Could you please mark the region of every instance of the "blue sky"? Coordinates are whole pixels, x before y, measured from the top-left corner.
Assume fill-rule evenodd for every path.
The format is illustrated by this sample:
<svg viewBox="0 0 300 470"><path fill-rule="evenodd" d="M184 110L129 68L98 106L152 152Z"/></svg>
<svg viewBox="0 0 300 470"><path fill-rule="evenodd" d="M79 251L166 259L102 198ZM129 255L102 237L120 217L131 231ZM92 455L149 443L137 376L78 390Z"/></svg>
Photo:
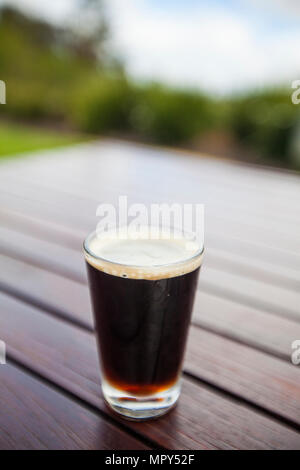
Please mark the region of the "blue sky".
<svg viewBox="0 0 300 470"><path fill-rule="evenodd" d="M231 12L246 17L259 26L264 27L267 32L275 33L279 31L294 29L299 29L300 12L297 16L292 7L288 7L289 0L278 2L271 0L267 1L259 0L200 0L147 0L147 3L154 8L152 9L170 11L175 10L183 12L192 11L196 8L200 8L204 10L208 8L212 10L219 10L223 9L224 12ZM296 6L299 0L291 0L290 4L295 3Z"/></svg>
<svg viewBox="0 0 300 470"><path fill-rule="evenodd" d="M197 0L103 0L106 4L112 28L112 47L126 61L128 73L138 80L158 80L178 86L204 89L214 93L229 93L255 87L261 87L267 84L290 84L292 80L300 79L300 2L296 0L213 0L209 1ZM52 0L48 3L37 0L11 0L11 2L45 16L53 21L65 22L69 19L75 0Z"/></svg>

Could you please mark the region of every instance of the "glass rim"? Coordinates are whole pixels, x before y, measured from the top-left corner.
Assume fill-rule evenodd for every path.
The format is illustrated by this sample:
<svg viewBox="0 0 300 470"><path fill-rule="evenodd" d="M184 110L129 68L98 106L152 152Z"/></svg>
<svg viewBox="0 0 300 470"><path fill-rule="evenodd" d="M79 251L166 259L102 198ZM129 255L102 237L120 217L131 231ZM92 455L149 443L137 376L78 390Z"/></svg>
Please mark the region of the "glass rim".
<svg viewBox="0 0 300 470"><path fill-rule="evenodd" d="M199 243L199 249L192 255L181 260L170 263L159 264L151 265L136 265L116 262L95 254L90 249L88 245L92 238L97 237L97 230L94 230L87 235L83 242L83 250L86 255L96 260L106 263L110 265L115 265L121 267L126 267L134 269L142 269L151 271L151 270L155 269L171 267L179 266L191 261L195 260L203 255L204 251L204 242L200 245ZM161 227L164 228L173 228L171 227ZM182 230L179 231L183 234ZM151 227L150 225L146 227Z"/></svg>

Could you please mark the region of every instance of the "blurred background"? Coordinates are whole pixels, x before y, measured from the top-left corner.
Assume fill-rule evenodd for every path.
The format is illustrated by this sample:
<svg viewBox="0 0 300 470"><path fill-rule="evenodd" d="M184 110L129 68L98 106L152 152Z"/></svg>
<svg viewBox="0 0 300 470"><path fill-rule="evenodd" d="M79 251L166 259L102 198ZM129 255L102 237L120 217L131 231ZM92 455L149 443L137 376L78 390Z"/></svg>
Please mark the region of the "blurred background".
<svg viewBox="0 0 300 470"><path fill-rule="evenodd" d="M300 78L300 0L291 0L35 0L0 0L0 79L6 83L6 104L0 104L0 338L6 342L10 368L0 368L0 448L129 448L133 438L158 449L261 448L265 449L300 448L300 368L291 363L292 344L300 339L300 182L300 104L292 104L293 93L300 99L300 92L291 85ZM205 256L194 310L185 365L183 397L178 411L150 424L121 425L106 408L101 398L94 329L81 242L99 221L99 203L118 204L120 195L127 195L131 214L139 215L138 204L205 204ZM132 322L125 315L122 324L129 339ZM62 146L59 151L37 151Z"/></svg>
<svg viewBox="0 0 300 470"><path fill-rule="evenodd" d="M150 143L181 147L239 160L272 165L296 170L300 170L300 106L292 103L292 82L300 78L300 8L298 0L214 0L210 2L191 0L53 0L49 2L34 0L0 0L0 77L7 85L7 105L0 105L0 155L10 155L23 151L57 146L101 136L114 136Z"/></svg>

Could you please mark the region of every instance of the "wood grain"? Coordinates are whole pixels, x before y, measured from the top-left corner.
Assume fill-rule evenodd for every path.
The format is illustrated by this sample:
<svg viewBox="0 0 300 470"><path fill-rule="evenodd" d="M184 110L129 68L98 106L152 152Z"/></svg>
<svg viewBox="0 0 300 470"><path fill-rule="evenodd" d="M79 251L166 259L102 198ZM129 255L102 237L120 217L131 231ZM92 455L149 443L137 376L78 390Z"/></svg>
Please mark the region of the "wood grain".
<svg viewBox="0 0 300 470"><path fill-rule="evenodd" d="M216 448L300 448L300 435L275 421L264 416L201 385L185 380L182 397L178 406L171 414L155 422L143 423L130 423L128 426L166 447L175 449ZM108 413L101 396L99 378L99 370L95 340L93 335L56 319L6 296L1 295L1 302L3 313L0 318L0 329L2 337L6 341L9 353L17 360L78 396ZM298 399L299 389L293 374L283 367L280 377L286 385L290 379L294 386L289 388L284 385L283 392L289 405L281 406L281 411L288 414L297 412L299 417ZM272 389L275 384L276 394L281 392L280 384L270 381L268 400L272 404ZM197 367L201 369L201 345L199 345L196 361ZM255 363L251 362L243 365L242 369L251 368ZM256 360L261 362L265 356L257 352ZM220 366L216 369L215 378L221 370ZM232 372L238 377L239 369ZM261 365L261 377L265 363ZM250 383L254 376L251 371ZM222 352L226 356L226 349ZM212 356L216 352L211 351ZM242 385L245 391L247 387Z"/></svg>
<svg viewBox="0 0 300 470"><path fill-rule="evenodd" d="M193 317L193 323L211 331L267 352L289 361L291 353L291 343L296 337L300 337L300 324L290 320L281 318L250 307L203 292L200 288L196 295ZM2 267L0 271L0 289L10 293L21 299L49 312L77 323L90 330L93 328L93 321L88 290L87 286L37 267L0 254L0 263Z"/></svg>
<svg viewBox="0 0 300 470"><path fill-rule="evenodd" d="M209 266L205 260L201 273L199 288L212 292L219 296L231 299L244 304L295 320L300 321L300 291L292 290L276 285L261 282L254 277L244 277L237 273L230 270L222 271ZM11 256L42 268L47 269L81 283L86 283L86 274L81 245L76 250L15 231L1 226L0 231L0 253Z"/></svg>
<svg viewBox="0 0 300 470"><path fill-rule="evenodd" d="M96 219L95 215L97 206L101 202L111 202L116 203L119 194L126 194L131 202L139 202L149 205L153 200L153 181L149 187L146 170L141 174L142 180L137 186L137 180L130 180L123 186L127 176L120 180L116 174L103 178L105 170L100 174L95 171L97 182L88 178L86 182L81 174L76 184L69 180L70 176L65 174L58 175L56 170L56 177L50 178L52 168L47 168L47 162L43 162L49 176L42 186L40 180L32 178L36 170L33 166L30 175L30 182L24 181L24 174L15 171L10 177L5 176L1 182L1 198L5 203L5 207L17 210L26 205L28 210L46 214L48 211L51 218L57 212L56 220L61 219L66 223L74 220L74 215L77 215L77 223L83 224L86 220L95 227ZM212 188L210 196L204 186L189 181L178 193L177 180L172 183L167 177L168 185L164 181L161 186L155 181L155 202L175 202L204 203L206 207L206 230L208 234L225 236L231 239L243 240L253 245L263 245L267 255L270 248L280 251L299 253L299 243L297 234L300 217L299 205L295 207L289 217L289 224L285 220L288 207L281 211L278 200L275 206L276 210L271 213L268 209L265 199L261 193L256 203L252 198L234 210L232 205L224 207L224 202L228 196L228 190L218 198L217 185ZM259 221L252 216L247 215L247 202L251 204L251 213L256 214L261 212ZM234 192L233 201L239 201L243 197L243 193L236 197L238 193ZM299 201L299 193L294 199Z"/></svg>
<svg viewBox="0 0 300 470"><path fill-rule="evenodd" d="M209 188L213 191L216 199L233 201L238 207L255 207L255 213L259 213L261 208L256 205L263 198L269 213L276 215L280 209L286 209L282 217L292 212L294 207L297 207L296 200L299 195L299 177L295 174L279 173L270 169L266 170L208 158L204 158L199 155L193 157L186 153L146 147L141 145L111 142L101 143L95 143L80 148L64 149L64 156L62 160L60 152L48 152L49 157L45 152L31 158L32 165L21 161L5 166L4 177L15 176L15 172L19 170L24 181L40 183L42 176L45 181L45 186L54 188L63 183L67 191L91 184L95 185L100 183L106 187L108 183L116 182L121 189L120 185L128 182L135 183L134 189L143 187L152 189L154 176L158 184L158 189L164 190L166 176L172 189L177 188L178 179L182 184L182 190L187 191L187 186L207 192ZM235 196L237 191L241 192L241 197L238 201ZM45 166L50 171L45 175ZM117 172L121 168L127 171Z"/></svg>
<svg viewBox="0 0 300 470"><path fill-rule="evenodd" d="M285 418L300 426L300 374L296 366L291 363L283 363L282 361L266 355L256 350L197 328L191 328L190 332L184 369L195 377L199 377L211 384L245 399L275 414Z"/></svg>
<svg viewBox="0 0 300 470"><path fill-rule="evenodd" d="M168 448L183 449L245 448L260 449L300 448L300 434L290 428L300 426L299 370L290 363L291 342L300 335L300 243L299 239L300 203L299 175L291 174L195 156L191 154L104 140L60 151L43 152L27 158L3 162L0 167L0 288L11 295L0 294L0 338L7 342L9 354L19 362L88 403L100 409L102 414L99 436L95 431L100 416L77 404L72 417L73 400L44 385L14 369L0 384L8 411L0 424L7 431L5 445L15 448L18 442L30 448L24 429L27 420L32 431L27 437L34 447L56 445L93 448L131 445L125 439L133 439L133 446L141 444L102 416L118 421L105 406L100 394L98 364L92 324L81 245L83 237L96 225L95 209L100 202L117 202L118 194L128 194L129 202L202 202L206 204L206 257L197 294L194 314L185 364L185 371L198 380L185 379L182 397L175 411L155 423L126 423L127 429ZM6 419L15 412L21 416L19 434L13 439L14 422ZM43 420L39 422L31 403L37 403L43 411ZM81 423L87 421L87 433L82 437ZM66 429L60 419L66 407ZM15 403L11 404L12 388L17 392ZM114 433L104 432L109 425ZM57 435L50 434L57 425ZM41 434L40 445L35 439ZM25 398L19 391L25 390Z"/></svg>
<svg viewBox="0 0 300 470"><path fill-rule="evenodd" d="M87 329L93 329L93 321L88 290L87 286L78 283L66 277L60 276L54 273L4 255L0 255L0 264L2 269L0 271L0 290L7 292L26 302L33 304L46 311L81 325Z"/></svg>
<svg viewBox="0 0 300 470"><path fill-rule="evenodd" d="M113 424L107 421L98 414L94 413L67 397L11 365L0 365L0 450L84 450L133 449L149 449L149 448Z"/></svg>
<svg viewBox="0 0 300 470"><path fill-rule="evenodd" d="M206 230L205 240L206 248L206 263L213 268L225 271L230 270L247 277L252 277L263 282L298 291L300 284L300 256L291 256L286 252L278 250L273 250L269 247L266 248L254 243L250 243L239 239L221 238ZM86 230L81 229L79 220L67 221L70 226L66 224L66 216L64 212L64 224L58 222L60 215L56 213L52 214L55 222L48 221L47 211L41 209L32 215L31 208L35 201L31 201L25 208L22 201L23 209L15 207L9 210L6 205L7 196L3 202L6 207L0 206L0 218L3 226L32 236L36 238L56 243L75 250L82 246L82 241L95 222L94 217L86 224Z"/></svg>
<svg viewBox="0 0 300 470"><path fill-rule="evenodd" d="M293 339L300 336L300 324L285 318L281 318L258 309L252 308L236 302L204 292L201 290L196 294L193 318L193 322L198 325L216 333L243 343L281 358L290 361L291 349L291 343Z"/></svg>

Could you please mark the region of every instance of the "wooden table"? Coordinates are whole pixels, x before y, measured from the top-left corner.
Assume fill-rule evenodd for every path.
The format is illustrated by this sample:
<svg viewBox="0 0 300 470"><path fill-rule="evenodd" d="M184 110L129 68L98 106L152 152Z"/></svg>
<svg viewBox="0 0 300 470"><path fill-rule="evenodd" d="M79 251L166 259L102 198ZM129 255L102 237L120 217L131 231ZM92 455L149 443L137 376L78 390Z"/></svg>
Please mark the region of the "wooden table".
<svg viewBox="0 0 300 470"><path fill-rule="evenodd" d="M105 141L3 161L0 167L0 306L0 337L7 345L7 364L0 367L0 449L12 449L296 449L300 449L300 367L291 363L291 343L300 337L300 179L297 175L178 152L114 141ZM161 419L142 423L125 421L111 413L104 403L100 390L99 370L85 270L81 247L83 238L97 224L96 209L100 202L117 202L118 195L128 195L129 202L197 202L206 204L206 254L198 290L184 368L183 392L176 409Z"/></svg>

